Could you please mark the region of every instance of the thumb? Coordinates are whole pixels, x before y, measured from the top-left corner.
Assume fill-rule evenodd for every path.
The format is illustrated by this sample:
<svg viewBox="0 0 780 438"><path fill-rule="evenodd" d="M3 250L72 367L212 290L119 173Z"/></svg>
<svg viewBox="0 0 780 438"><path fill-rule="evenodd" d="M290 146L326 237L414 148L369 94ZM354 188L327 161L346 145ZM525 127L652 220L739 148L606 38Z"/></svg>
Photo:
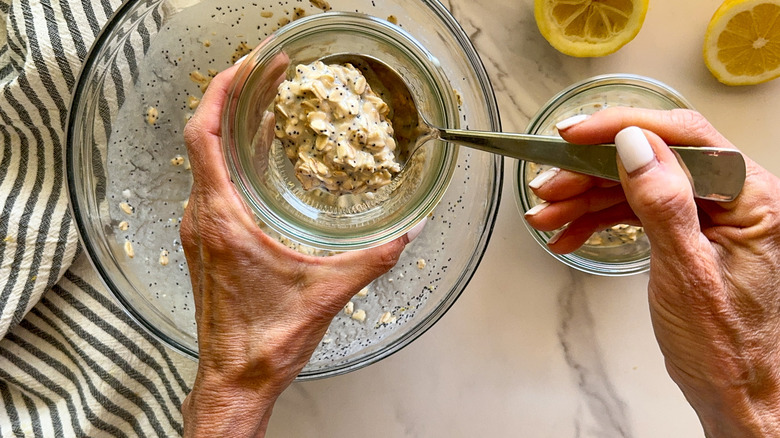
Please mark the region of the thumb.
<svg viewBox="0 0 780 438"><path fill-rule="evenodd" d="M662 139L653 133L633 126L622 129L615 137L615 143L617 147L620 177L627 200L634 212L640 220L650 241L653 253L673 259L684 257L687 252L697 251L701 230L691 183L673 151L669 149Z"/></svg>
<svg viewBox="0 0 780 438"><path fill-rule="evenodd" d="M312 278L312 283L318 285L316 296L317 303L335 314L361 290L374 280L388 271L397 263L408 239L405 235L392 241L373 248L356 251L351 251L331 256L324 259L324 269L318 271L316 277Z"/></svg>
<svg viewBox="0 0 780 438"><path fill-rule="evenodd" d="M366 286L380 276L384 274L396 265L405 247L415 239L421 233L428 219L424 218L406 234L397 239L379 246L363 250L346 252L327 258L330 265L328 281L337 286L330 288L331 292L336 294L333 300L340 301L349 300L356 291Z"/></svg>
<svg viewBox="0 0 780 438"><path fill-rule="evenodd" d="M359 287L363 287L378 277L389 271L392 267L396 265L408 241L408 236L403 236L392 241L373 248L345 253L340 255L338 261L337 268L347 281L353 282Z"/></svg>

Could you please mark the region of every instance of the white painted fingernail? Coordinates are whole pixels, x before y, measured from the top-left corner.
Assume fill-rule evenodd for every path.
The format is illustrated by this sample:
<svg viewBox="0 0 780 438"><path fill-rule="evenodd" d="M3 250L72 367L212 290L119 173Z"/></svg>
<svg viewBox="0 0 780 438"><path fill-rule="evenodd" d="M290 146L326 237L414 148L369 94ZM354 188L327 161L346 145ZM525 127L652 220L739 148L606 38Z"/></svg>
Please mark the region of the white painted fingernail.
<svg viewBox="0 0 780 438"><path fill-rule="evenodd" d="M234 64L239 64L244 60L246 59L249 54L246 54L239 58Z"/></svg>
<svg viewBox="0 0 780 438"><path fill-rule="evenodd" d="M411 229L407 232L408 243L409 242L410 243L416 239L423 230L424 227L427 222L428 218L426 217Z"/></svg>
<svg viewBox="0 0 780 438"><path fill-rule="evenodd" d="M537 214L543 210L550 205L548 202L543 202L541 203L536 205L527 211L525 214L526 217L533 216Z"/></svg>
<svg viewBox="0 0 780 438"><path fill-rule="evenodd" d="M557 130L564 130L568 128L578 124L590 118L590 115L584 114L580 114L567 118L555 124Z"/></svg>
<svg viewBox="0 0 780 438"><path fill-rule="evenodd" d="M533 189L539 189L547 182L555 176L560 172L560 168L553 167L538 175L529 183L529 187Z"/></svg>
<svg viewBox="0 0 780 438"><path fill-rule="evenodd" d="M618 133L615 138L615 142L618 154L627 172L631 173L639 169L655 160L655 155L653 150L643 131L639 127L633 126L625 128Z"/></svg>
<svg viewBox="0 0 780 438"><path fill-rule="evenodd" d="M554 245L563 235L566 230L567 229L562 229L556 233L548 240L547 245Z"/></svg>

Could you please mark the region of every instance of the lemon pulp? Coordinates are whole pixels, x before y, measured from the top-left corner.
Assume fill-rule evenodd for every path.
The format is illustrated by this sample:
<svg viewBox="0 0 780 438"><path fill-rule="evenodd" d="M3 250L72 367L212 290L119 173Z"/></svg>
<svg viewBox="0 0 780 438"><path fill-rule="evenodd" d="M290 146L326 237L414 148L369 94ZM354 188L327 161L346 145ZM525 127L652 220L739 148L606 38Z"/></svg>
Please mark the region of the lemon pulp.
<svg viewBox="0 0 780 438"><path fill-rule="evenodd" d="M550 44L558 50L568 55L580 57L602 56L613 53L633 39L641 29L647 10L648 0L535 0L535 18L541 33Z"/></svg>

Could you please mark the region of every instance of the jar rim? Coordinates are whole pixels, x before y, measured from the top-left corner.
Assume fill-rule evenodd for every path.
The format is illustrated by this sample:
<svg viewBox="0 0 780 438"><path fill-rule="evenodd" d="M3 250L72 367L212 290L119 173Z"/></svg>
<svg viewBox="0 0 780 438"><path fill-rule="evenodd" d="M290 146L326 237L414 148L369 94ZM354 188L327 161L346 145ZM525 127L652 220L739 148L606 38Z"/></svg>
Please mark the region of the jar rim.
<svg viewBox="0 0 780 438"><path fill-rule="evenodd" d="M533 133L539 129L539 124L566 101L580 94L599 87L615 86L626 87L633 87L657 94L669 100L681 108L693 109L692 105L680 92L668 85L656 79L641 75L626 73L613 73L594 76L575 83L563 89L547 101L529 122L526 129L526 133Z"/></svg>

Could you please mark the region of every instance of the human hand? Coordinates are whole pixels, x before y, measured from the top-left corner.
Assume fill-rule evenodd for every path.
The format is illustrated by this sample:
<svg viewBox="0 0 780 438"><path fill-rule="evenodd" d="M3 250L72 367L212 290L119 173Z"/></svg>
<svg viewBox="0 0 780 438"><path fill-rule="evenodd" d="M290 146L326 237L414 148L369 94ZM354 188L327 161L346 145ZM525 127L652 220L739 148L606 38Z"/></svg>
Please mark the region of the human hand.
<svg viewBox="0 0 780 438"><path fill-rule="evenodd" d="M612 107L559 131L570 142L581 144L616 142L619 153L621 185L561 170L533 191L550 204L526 218L536 229L551 230L570 224L549 247L559 253L569 252L579 247L592 232L617 223L642 225L652 245L648 293L653 327L669 373L698 414L708 437L780 436L780 262L780 180L754 162L746 158L747 177L742 193L731 203L694 200L690 183L675 157L665 144L734 147L699 114L688 110L657 111Z"/></svg>
<svg viewBox="0 0 780 438"><path fill-rule="evenodd" d="M182 406L186 436L264 436L273 402L301 371L325 333L331 320L359 290L395 265L404 247L417 234L418 230L380 247L325 257L306 256L287 248L262 232L235 189L228 174L220 141L220 116L236 66L214 77L196 112L184 130L194 180L191 194L181 225L181 238L191 276L195 304L199 354L198 372L193 388Z"/></svg>

